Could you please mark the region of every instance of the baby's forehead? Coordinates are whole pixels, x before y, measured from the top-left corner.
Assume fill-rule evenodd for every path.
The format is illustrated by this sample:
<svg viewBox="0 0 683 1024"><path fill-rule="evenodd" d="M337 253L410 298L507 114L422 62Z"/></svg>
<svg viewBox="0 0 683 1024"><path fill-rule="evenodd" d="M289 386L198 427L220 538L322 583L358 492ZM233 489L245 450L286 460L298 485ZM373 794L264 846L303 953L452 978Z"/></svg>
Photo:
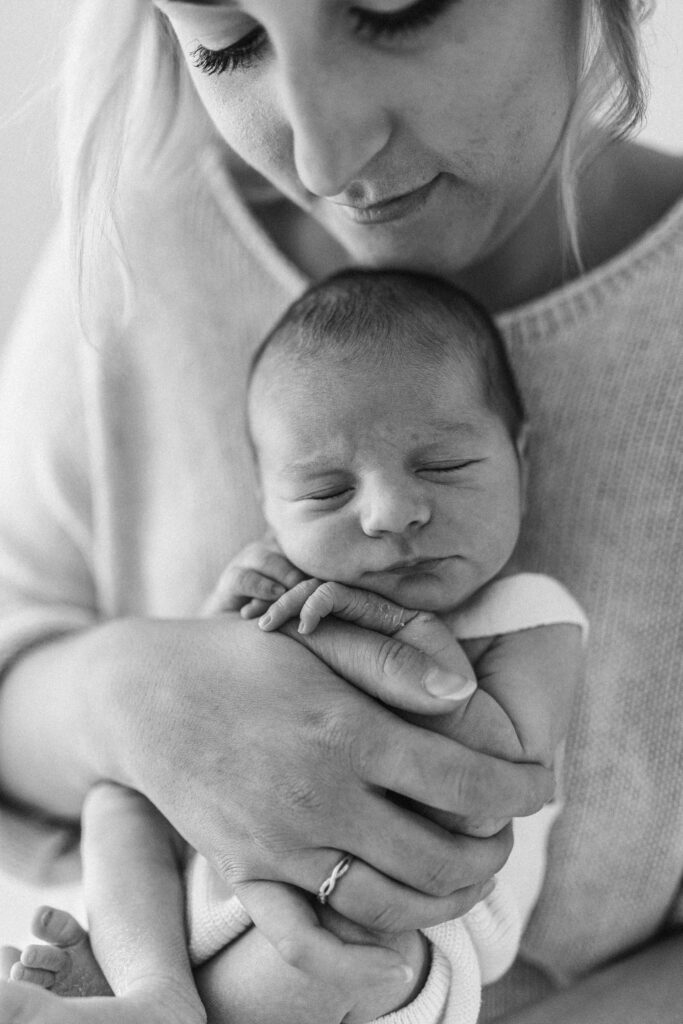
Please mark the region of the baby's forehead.
<svg viewBox="0 0 683 1024"><path fill-rule="evenodd" d="M284 347L265 352L250 380L250 394L258 402L274 390L307 391L311 399L322 398L332 381L336 391L347 390L352 393L358 389L359 383L368 382L377 390L394 390L402 387L451 378L475 384L485 372L484 360L459 346L445 344L439 349L431 348L427 351L417 345L396 344L393 348L389 346L375 347L370 344L364 348L361 343L357 348L337 347L331 342L310 353L293 352Z"/></svg>
<svg viewBox="0 0 683 1024"><path fill-rule="evenodd" d="M421 450L442 441L450 442L473 439L491 413L471 372L449 360L425 366L415 361L382 363L370 360L353 363L337 360L297 362L273 367L255 385L250 406L250 426L255 447L259 453L299 462L300 453L314 450L325 457L335 452L340 459L367 445L368 438L386 438L393 450L405 453Z"/></svg>

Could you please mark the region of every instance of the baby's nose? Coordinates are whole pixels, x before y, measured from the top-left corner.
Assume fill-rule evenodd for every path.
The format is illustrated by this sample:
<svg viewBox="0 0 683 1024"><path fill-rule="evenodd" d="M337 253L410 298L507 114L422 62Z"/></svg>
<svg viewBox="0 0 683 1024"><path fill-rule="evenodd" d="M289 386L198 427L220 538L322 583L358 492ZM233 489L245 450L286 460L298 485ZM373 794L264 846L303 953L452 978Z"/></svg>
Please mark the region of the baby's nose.
<svg viewBox="0 0 683 1024"><path fill-rule="evenodd" d="M428 522L431 514L428 503L419 492L412 491L408 488L378 488L374 493L368 494L361 513L361 523L364 533L369 536L380 536L384 534L400 534L413 532Z"/></svg>

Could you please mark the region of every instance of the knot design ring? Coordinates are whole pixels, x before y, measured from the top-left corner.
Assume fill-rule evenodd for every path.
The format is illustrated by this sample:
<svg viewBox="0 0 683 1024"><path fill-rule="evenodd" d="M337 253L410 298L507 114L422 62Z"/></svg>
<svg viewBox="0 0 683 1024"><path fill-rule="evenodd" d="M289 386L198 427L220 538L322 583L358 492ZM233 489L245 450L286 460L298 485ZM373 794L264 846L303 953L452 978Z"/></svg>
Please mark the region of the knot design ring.
<svg viewBox="0 0 683 1024"><path fill-rule="evenodd" d="M337 883L341 877L346 874L350 867L353 859L352 855L347 854L338 861L331 873L324 881L320 887L317 894L317 900L321 905L325 905L334 890Z"/></svg>

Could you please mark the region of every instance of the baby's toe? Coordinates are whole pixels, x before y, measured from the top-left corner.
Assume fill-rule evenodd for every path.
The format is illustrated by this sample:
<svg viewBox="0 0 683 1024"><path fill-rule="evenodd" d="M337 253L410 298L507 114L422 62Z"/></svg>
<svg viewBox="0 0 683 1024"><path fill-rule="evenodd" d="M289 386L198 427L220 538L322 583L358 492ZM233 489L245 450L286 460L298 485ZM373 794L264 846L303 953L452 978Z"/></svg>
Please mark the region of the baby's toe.
<svg viewBox="0 0 683 1024"><path fill-rule="evenodd" d="M21 963L24 967L58 973L68 966L70 959L69 955L64 949L50 945L28 945L21 954Z"/></svg>
<svg viewBox="0 0 683 1024"><path fill-rule="evenodd" d="M60 947L66 947L75 945L83 940L87 934L81 926L72 915L65 911L47 906L42 906L35 914L32 925L33 934L44 941Z"/></svg>
<svg viewBox="0 0 683 1024"><path fill-rule="evenodd" d="M0 949L0 979L4 980L8 980L12 966L20 960L20 950L15 947L9 946L2 946Z"/></svg>
<svg viewBox="0 0 683 1024"><path fill-rule="evenodd" d="M34 985L46 989L51 989L55 983L56 977L54 972L38 968L26 967L20 962L14 964L10 972L10 981L18 981Z"/></svg>

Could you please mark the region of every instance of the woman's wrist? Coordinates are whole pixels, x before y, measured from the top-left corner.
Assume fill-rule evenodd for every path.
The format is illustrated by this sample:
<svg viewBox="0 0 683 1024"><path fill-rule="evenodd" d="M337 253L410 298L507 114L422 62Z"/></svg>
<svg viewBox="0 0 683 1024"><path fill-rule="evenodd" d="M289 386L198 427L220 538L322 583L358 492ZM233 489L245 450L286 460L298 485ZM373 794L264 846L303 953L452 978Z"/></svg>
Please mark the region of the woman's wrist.
<svg viewBox="0 0 683 1024"><path fill-rule="evenodd" d="M49 640L31 649L19 658L5 676L0 694L0 785L5 796L18 804L58 818L77 820L85 793L94 783L109 776L111 742L104 724L109 712L107 678L112 667L99 654L103 643L108 650L107 625Z"/></svg>

